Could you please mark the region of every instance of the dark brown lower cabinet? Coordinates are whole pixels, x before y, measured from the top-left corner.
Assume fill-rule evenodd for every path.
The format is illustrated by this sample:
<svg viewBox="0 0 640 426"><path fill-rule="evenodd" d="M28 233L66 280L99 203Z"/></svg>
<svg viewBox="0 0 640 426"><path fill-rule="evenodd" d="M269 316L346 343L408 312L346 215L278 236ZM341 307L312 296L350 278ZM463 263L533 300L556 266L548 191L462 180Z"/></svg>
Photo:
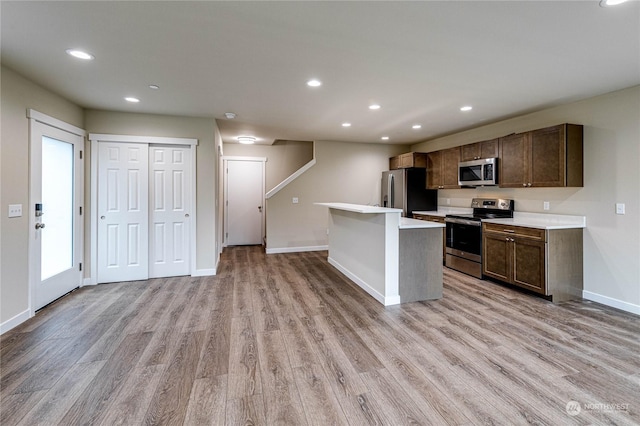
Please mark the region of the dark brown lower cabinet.
<svg viewBox="0 0 640 426"><path fill-rule="evenodd" d="M516 226L507 226L484 222L483 227L483 276L521 287L545 296L555 302L582 297L583 280L582 271L582 229L565 229L549 230Z"/></svg>

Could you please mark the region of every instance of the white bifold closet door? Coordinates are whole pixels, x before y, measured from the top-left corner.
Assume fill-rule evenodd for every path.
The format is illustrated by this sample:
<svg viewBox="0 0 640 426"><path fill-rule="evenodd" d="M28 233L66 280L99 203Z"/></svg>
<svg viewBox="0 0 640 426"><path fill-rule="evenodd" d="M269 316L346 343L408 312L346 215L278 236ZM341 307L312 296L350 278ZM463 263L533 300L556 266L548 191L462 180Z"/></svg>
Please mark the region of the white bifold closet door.
<svg viewBox="0 0 640 426"><path fill-rule="evenodd" d="M189 275L191 183L191 149L178 146L157 146L140 143L99 143L98 178L98 272L97 283L140 280L156 277Z"/></svg>

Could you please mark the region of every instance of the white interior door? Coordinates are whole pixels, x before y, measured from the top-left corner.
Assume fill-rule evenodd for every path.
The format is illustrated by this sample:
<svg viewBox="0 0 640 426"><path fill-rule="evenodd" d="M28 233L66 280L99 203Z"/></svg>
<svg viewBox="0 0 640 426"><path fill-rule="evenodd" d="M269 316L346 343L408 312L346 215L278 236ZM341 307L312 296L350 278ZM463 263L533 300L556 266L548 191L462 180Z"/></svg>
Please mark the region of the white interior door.
<svg viewBox="0 0 640 426"><path fill-rule="evenodd" d="M147 279L149 267L148 258L148 244L149 240L148 227L149 216L148 205L148 178L149 174L148 161L148 145L141 143L99 143L98 191L98 272L97 283L137 280Z"/></svg>
<svg viewBox="0 0 640 426"><path fill-rule="evenodd" d="M81 269L82 243L82 219L80 211L82 205L83 183L83 170L81 157L84 141L82 136L44 124L35 120L31 120L31 192L30 196L31 234L31 256L30 265L31 275L32 301L34 310L39 309L63 295L80 286L82 277Z"/></svg>
<svg viewBox="0 0 640 426"><path fill-rule="evenodd" d="M190 170L191 160L191 149L187 147L159 146L150 146L150 217L149 278L186 275L190 273L189 253L190 243L191 174Z"/></svg>
<svg viewBox="0 0 640 426"><path fill-rule="evenodd" d="M226 245L253 245L262 244L263 234L264 173L264 161L227 160L226 191L226 211L225 215L226 231Z"/></svg>

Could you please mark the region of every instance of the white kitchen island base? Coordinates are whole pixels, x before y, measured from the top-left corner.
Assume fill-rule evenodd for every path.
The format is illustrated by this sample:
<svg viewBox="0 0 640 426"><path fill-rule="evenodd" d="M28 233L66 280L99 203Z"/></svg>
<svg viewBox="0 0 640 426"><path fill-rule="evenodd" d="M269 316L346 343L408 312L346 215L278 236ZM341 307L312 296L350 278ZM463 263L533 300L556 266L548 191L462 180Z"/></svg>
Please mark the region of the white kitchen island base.
<svg viewBox="0 0 640 426"><path fill-rule="evenodd" d="M442 297L442 235L444 224L401 218L401 210L341 203L317 203L329 208L329 263L357 284L373 297L385 306L414 301L437 299Z"/></svg>

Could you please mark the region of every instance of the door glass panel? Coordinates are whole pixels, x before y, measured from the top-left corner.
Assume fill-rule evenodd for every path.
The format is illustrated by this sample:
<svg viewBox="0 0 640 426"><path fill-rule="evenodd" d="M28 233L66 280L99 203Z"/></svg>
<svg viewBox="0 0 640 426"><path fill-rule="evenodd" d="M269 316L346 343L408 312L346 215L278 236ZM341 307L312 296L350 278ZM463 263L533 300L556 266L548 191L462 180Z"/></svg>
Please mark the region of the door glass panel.
<svg viewBox="0 0 640 426"><path fill-rule="evenodd" d="M41 279L44 280L73 267L73 213L74 209L73 196L73 162L74 154L73 145L69 143L43 136L42 141L42 197L43 211L42 222L46 225L41 231Z"/></svg>

